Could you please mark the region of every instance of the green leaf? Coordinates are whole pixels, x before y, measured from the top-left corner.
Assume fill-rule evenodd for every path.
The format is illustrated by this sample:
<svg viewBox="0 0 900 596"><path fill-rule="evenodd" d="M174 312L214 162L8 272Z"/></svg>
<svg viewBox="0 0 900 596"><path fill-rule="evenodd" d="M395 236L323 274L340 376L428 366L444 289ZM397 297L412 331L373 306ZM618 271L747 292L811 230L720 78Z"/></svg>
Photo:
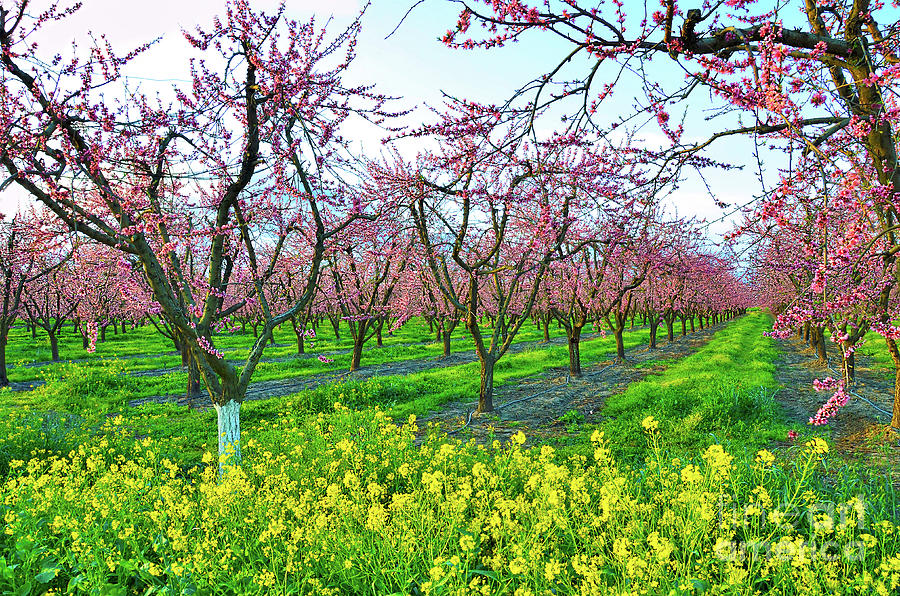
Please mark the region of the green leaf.
<svg viewBox="0 0 900 596"><path fill-rule="evenodd" d="M691 579L692 586L696 593L704 593L709 590L711 586L709 582L705 580L695 579Z"/></svg>
<svg viewBox="0 0 900 596"><path fill-rule="evenodd" d="M5 557L0 556L0 579L9 580L13 579L14 575L14 571L18 566L17 564L9 565L8 564Z"/></svg>
<svg viewBox="0 0 900 596"><path fill-rule="evenodd" d="M67 592L71 593L75 592L77 587L85 580L85 576L82 574L80 574L71 578L68 583L67 588Z"/></svg>
<svg viewBox="0 0 900 596"><path fill-rule="evenodd" d="M473 575L480 575L486 577L495 581L499 581L499 577L496 572L488 570L477 569L469 570L469 578Z"/></svg>
<svg viewBox="0 0 900 596"><path fill-rule="evenodd" d="M101 596L126 596L127 592L126 588L124 586L116 584L107 584L101 588L100 593Z"/></svg>
<svg viewBox="0 0 900 596"><path fill-rule="evenodd" d="M59 571L59 568L48 568L35 575L35 580L41 583L48 583L56 577Z"/></svg>

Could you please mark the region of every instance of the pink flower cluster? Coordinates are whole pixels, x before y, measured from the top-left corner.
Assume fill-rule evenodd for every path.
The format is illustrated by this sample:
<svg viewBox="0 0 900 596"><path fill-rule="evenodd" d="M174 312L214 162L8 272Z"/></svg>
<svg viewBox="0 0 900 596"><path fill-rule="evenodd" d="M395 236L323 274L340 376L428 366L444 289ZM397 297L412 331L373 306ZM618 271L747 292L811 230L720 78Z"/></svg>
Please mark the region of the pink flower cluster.
<svg viewBox="0 0 900 596"><path fill-rule="evenodd" d="M215 348L210 341L206 338L201 336L202 337L198 337L198 343L203 350L212 355L218 358L223 358L224 354L223 352Z"/></svg>
<svg viewBox="0 0 900 596"><path fill-rule="evenodd" d="M98 326L95 321L91 321L86 324L87 333L89 342L88 346L86 350L89 353L94 353L96 350L96 344L98 337Z"/></svg>
<svg viewBox="0 0 900 596"><path fill-rule="evenodd" d="M815 379L814 386L817 391L836 389L831 398L824 404L820 408L814 416L809 419L809 424L817 426L825 425L832 418L838 413L839 409L845 406L849 399L849 395L846 393L843 381L837 380L827 377L821 381Z"/></svg>
<svg viewBox="0 0 900 596"><path fill-rule="evenodd" d="M325 363L331 363L335 361L323 355L318 355L317 358L320 362Z"/></svg>

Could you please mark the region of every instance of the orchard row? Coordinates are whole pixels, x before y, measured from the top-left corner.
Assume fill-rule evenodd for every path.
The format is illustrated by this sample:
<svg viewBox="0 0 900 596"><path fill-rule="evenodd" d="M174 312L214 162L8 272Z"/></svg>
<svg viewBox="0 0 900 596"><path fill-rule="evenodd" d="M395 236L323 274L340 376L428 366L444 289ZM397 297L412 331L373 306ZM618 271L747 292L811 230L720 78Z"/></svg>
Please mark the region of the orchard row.
<svg viewBox="0 0 900 596"><path fill-rule="evenodd" d="M551 255L544 269L521 255L505 261L518 264L518 269L493 261L497 270L475 275L453 262L439 269L431 269L410 223L404 232L399 216L346 227L326 251L311 301L287 322L294 331L298 354L304 354L324 325L340 340L341 329L349 330L352 341L351 371L359 369L366 344L382 345L382 339L414 317L423 317L447 357L451 351L451 334L460 327L473 339L482 367L481 409L492 410L493 367L511 346L520 327L531 318L549 342L549 328L556 324L566 332L571 376L581 376L580 340L584 328L613 333L619 360L625 358L624 330L637 319L649 328L649 349L656 349L658 332L665 332L670 342L677 333L714 324L745 310L751 303L750 293L723 261L686 244L636 242L626 238L617 243L595 241L597 237L567 235L567 246L580 245L565 256ZM39 330L48 337L53 361L60 360L59 339L66 327L78 332L86 352L94 352L97 342L105 342L108 328L125 333L134 325L150 325L171 341L191 375L188 391L199 392L202 380L187 344L156 301L139 268L115 250L91 242L72 244L67 235L45 235L40 228L40 218L19 217L0 226L4 249L1 256L10 297L0 315L3 346L8 343L10 327L18 320L27 326L33 339ZM204 341L205 354L224 359L223 351L216 347L217 337L250 329L258 342L264 341L259 331L267 328L266 308L285 312L296 300L308 281L303 275L304 256L284 250L258 296L247 261L236 253L226 290L220 294L220 313ZM199 275L191 280L192 291L200 292L206 279ZM0 379L8 383L4 356ZM202 244L187 249L203 251ZM375 226L385 226L375 235Z"/></svg>
<svg viewBox="0 0 900 596"><path fill-rule="evenodd" d="M153 43L120 55L102 41L64 58L43 51L34 33L63 21L74 11L54 4L41 14L21 0L0 7L0 40L3 86L0 95L0 160L9 186L29 195L41 208L18 216L7 243L4 329L23 310L33 323L52 328L71 316L79 320L89 344L109 321L151 319L176 343L219 411L220 449L239 449L239 406L275 327L291 322L303 336L313 318L331 315L351 323L356 367L366 340L416 314L431 317L442 330L465 324L482 366L479 410L492 409L493 370L528 316L555 318L566 328L577 375L579 331L590 321L604 321L620 336L624 319L637 310L649 313L651 327L683 317L731 315L760 300L777 309L781 334L806 324L841 344L846 362L869 328L884 336L900 370L898 315L900 172L897 161L898 76L897 2L798 3L796 12L736 0L684 11L671 2L601 6L570 0L529 3L480 0L467 3L442 42L452 48L493 51L514 41L547 43L548 52L561 51L558 63L493 106L450 96L419 122L403 99L347 76L357 52L363 14L343 30L256 9L245 0L232 0L211 24L185 33L192 80L169 89L130 88L122 72ZM733 169L741 165L703 156L704 148L734 135L754 135L762 199L746 203L741 246L755 255L753 291L735 277L739 255L710 249L700 224L667 213L662 203L693 170ZM241 318L255 322L259 336L240 367L223 359L214 338ZM381 155L366 154L350 138L363 122L388 132ZM839 406L853 367L845 363L845 380L824 379ZM687 131L699 104L704 109L703 142ZM665 141L657 148L639 138L652 126ZM654 58L677 63L676 76L658 70ZM638 76L638 85L620 84L627 72ZM900 428L900 390L893 423ZM705 88L711 106L695 100Z"/></svg>

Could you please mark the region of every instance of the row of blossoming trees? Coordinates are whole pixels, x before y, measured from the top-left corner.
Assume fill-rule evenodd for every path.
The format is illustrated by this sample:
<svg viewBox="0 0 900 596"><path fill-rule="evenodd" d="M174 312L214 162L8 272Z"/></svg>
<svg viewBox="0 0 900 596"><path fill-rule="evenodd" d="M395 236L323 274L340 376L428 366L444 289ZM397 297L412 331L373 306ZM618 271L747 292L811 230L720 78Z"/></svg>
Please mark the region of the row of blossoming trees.
<svg viewBox="0 0 900 596"><path fill-rule="evenodd" d="M867 286L859 272L874 268L874 310L860 314L890 338L893 328L895 206L900 174L896 166L895 99L887 92L897 77L895 30L882 31L870 2L804 3L800 29L784 27L781 5L769 12L742 1L727 1L684 12L669 0L653 6L582 6L575 0L528 5L520 0L461 3L460 21L443 39L450 47L490 49L533 36L554 36L568 46L557 67L522 87L499 107L451 100L433 123L412 131L394 131L436 149L366 161L341 134L350 120L361 119L390 128L405 112L371 85L347 83L345 74L357 51L360 20L336 34L278 12L258 13L244 0L231 0L211 27L184 34L194 56L191 81L168 98L134 89L113 93L128 62L151 46L118 56L102 39L70 58L43 56L32 40L34 30L54 27L72 11L54 4L43 13L31 12L26 0L0 3L0 41L3 84L0 99L0 165L8 175L3 188L15 186L43 206L42 227L66 227L96 270L131 278L125 302L136 302L177 345L219 412L220 451L239 450L239 405L276 326L291 323L301 344L309 321L324 315L350 324L356 366L366 341L417 313L432 318L445 338L459 324L465 325L483 367L479 409L491 410L493 369L530 316L560 321L569 339L572 373L579 374L579 335L588 321L602 321L616 334L620 358L625 321L637 311L646 314L651 328L693 325L694 318L727 316L749 305L749 293L720 258L704 253L692 223L662 216L658 199L678 184L683 168L714 166L699 151L715 139L732 134L773 135L794 157L778 190L745 227L780 255L802 255L797 238L781 239L782 222L823 172L839 178L846 192L830 187L821 195L834 200L807 203L813 232L840 225L825 238L824 270L799 291L821 295L831 314L860 308ZM655 55L678 61L687 79L672 90L648 77L638 99L641 114L650 114L671 143L657 151L640 150L627 133L613 148L599 117L617 90L615 81L639 59L648 70ZM718 131L707 143L690 143L669 114L704 85L732 112L752 115L753 123ZM253 324L257 338L240 367L223 359L212 334L237 323ZM65 275L78 252L59 246L59 264L30 283L67 288L51 278ZM97 295L70 300L86 307L85 325L115 301L96 284ZM563 127L541 138L535 121L563 111ZM48 326L78 314L57 312L45 318ZM836 319L851 343L853 320ZM835 281L846 263L855 263L841 287ZM853 206L856 216L836 219L841 206ZM480 35L465 37L475 23L485 26ZM757 276L775 280L782 271Z"/></svg>
<svg viewBox="0 0 900 596"><path fill-rule="evenodd" d="M607 126L604 111L619 94L618 77L637 71L643 88L638 101L643 112L653 114L670 141L669 156L696 154L738 134L755 139L762 199L748 205L746 222L737 233L752 244L757 296L779 315L775 332L784 337L796 331L808 339L824 362L828 339L837 346L843 373L820 380L816 387L836 392L811 423L822 424L846 402L854 374L854 353L870 330L882 336L897 371L891 427L900 430L900 326L900 259L900 165L897 158L900 120L900 3L895 0L801 0L778 3L729 0L684 6L672 0L604 4L590 1L459 0L459 21L442 39L452 48L493 50L517 42L556 42L560 63L511 95L509 116L528 119L545 107L562 108L573 131ZM688 123L693 109L713 102L702 129L693 131ZM665 77L652 61L671 61L683 77ZM693 101L705 89L710 100ZM626 115L621 122L640 117L639 112Z"/></svg>
<svg viewBox="0 0 900 596"><path fill-rule="evenodd" d="M405 180L408 164L392 163L392 176L374 164L384 187L363 187L368 197L381 196L382 211L346 226L324 250L310 300L290 318L299 354L317 327L329 320L338 336L343 322L353 339L351 371L359 367L367 340L380 345L383 332L391 332L413 317L425 317L443 343L445 356L450 354L450 335L461 323L472 336L483 368L479 410L492 410L493 365L506 353L522 325L531 319L542 325L546 337L553 321L566 331L569 349L569 366L572 376L581 376L580 340L585 325L612 330L620 359L625 357L623 335L628 321L638 317L651 328L650 349L657 346L657 330L665 324L670 342L675 338L675 323L680 320L682 334L740 312L751 303L748 288L736 279L728 263L700 250L688 221L663 221L650 199L592 214L547 216L548 203L535 205L531 197L516 195L502 197L496 209L509 209L505 223L465 223L475 241L471 246L457 237L451 245L435 246L435 240L452 216L460 218L452 227L461 237L466 210L473 220L485 214L462 199L445 204L443 215L426 222L421 217L427 197L420 182ZM88 351L105 338L105 329L149 323L171 340L191 372L188 392L198 392L202 380L197 355L180 337L135 262L108 246L43 229L51 216L33 211L28 219L20 216L0 226L6 242L2 258L7 290L0 341L6 342L10 326L18 318L49 335L54 360L59 359L58 340L64 324L71 323ZM256 283L243 244L235 241L227 262L229 280L217 297L222 301L210 333L200 337L201 357L222 358L213 332L236 331L241 321L258 330L268 325L263 305L281 312L291 309L310 282L301 263L309 263L309 246L283 247L267 279ZM585 200L594 211L597 203L567 178L563 211ZM190 265L209 247L195 243L185 246L179 260ZM206 272L188 268L192 285L202 285ZM261 255L277 249L264 241L255 245ZM604 200L631 201L617 189ZM569 171L560 169L537 183L548 183ZM400 189L407 198L401 201L392 195ZM485 268L475 273L473 263ZM536 183L519 180L517 186ZM460 255L452 255L458 242Z"/></svg>

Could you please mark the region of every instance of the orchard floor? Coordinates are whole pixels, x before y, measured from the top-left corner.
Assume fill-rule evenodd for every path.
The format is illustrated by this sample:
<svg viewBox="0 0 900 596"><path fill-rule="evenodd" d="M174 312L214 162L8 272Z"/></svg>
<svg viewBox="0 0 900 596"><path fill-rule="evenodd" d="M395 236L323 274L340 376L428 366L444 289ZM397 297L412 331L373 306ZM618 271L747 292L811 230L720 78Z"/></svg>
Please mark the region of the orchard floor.
<svg viewBox="0 0 900 596"><path fill-rule="evenodd" d="M893 375L878 367L867 357L857 353L856 381L851 390L854 394L828 425L834 450L846 457L855 459L862 458L896 469L900 462L900 436L889 428L893 398ZM826 377L840 378L840 372L817 362L815 353L800 340L793 337L778 341L781 356L776 363L777 369L776 378L783 387L776 396L790 421L806 424L828 398L828 392L815 392L812 381ZM836 355L830 354L832 361Z"/></svg>
<svg viewBox="0 0 900 596"><path fill-rule="evenodd" d="M364 353L362 366L357 371L337 373L333 371L324 373L292 378L251 383L246 394L246 400L261 400L290 395L341 380L345 381L352 380L362 381L374 377L393 375L408 375L434 369L456 366L477 361L474 351L455 352L446 357L395 361L376 365L365 365L365 353L379 348L370 348ZM190 404L183 393L178 395L160 395L131 400L127 405L134 407L149 403L175 403L201 409L211 408L212 404L208 395L203 395L193 400ZM565 344L565 337L551 338L550 343L538 342L524 342L514 343L510 348L507 354L513 354L529 349ZM583 340L587 341L600 335L586 334Z"/></svg>
<svg viewBox="0 0 900 596"><path fill-rule="evenodd" d="M528 444L564 442L579 435L570 431L580 423L593 424L602 422L606 417L602 413L607 397L623 391L631 384L666 368L668 362L685 357L707 343L715 332L723 328L726 324L720 324L683 336L676 335L674 342L668 342L662 326L657 349L650 351L644 345L627 351L625 364L609 360L584 365L582 378L570 378L568 366L555 367L541 374L496 388L494 392L494 413L474 414L478 401L459 401L448 403L439 411L424 418L420 427L423 436L430 424L465 440L472 439L479 443L489 443L494 440L504 442L513 434L523 431L528 438Z"/></svg>
<svg viewBox="0 0 900 596"><path fill-rule="evenodd" d="M350 354L353 349L341 349L322 352L315 351L283 357L265 357L260 359L260 363L275 363L318 358L320 356L330 357ZM158 368L130 371L128 375L140 377L155 377L177 372L183 372L187 369L179 365L171 367ZM57 364L61 362L79 364L95 362L96 358L79 358L56 361L41 361L31 362L19 365L23 368L32 368L36 369ZM156 358L180 356L176 350L153 354L128 354L114 356L120 360L128 360L142 358ZM32 380L21 382L11 382L10 386L13 391L28 391L41 385L45 381L37 380ZM429 339L423 341L404 343L411 346L433 344L435 340ZM226 359L231 365L243 365L245 361L237 359ZM274 343L269 346L273 348L287 347L292 344ZM455 344L466 339L464 338L454 337L450 340ZM16 368L10 365L9 370Z"/></svg>

